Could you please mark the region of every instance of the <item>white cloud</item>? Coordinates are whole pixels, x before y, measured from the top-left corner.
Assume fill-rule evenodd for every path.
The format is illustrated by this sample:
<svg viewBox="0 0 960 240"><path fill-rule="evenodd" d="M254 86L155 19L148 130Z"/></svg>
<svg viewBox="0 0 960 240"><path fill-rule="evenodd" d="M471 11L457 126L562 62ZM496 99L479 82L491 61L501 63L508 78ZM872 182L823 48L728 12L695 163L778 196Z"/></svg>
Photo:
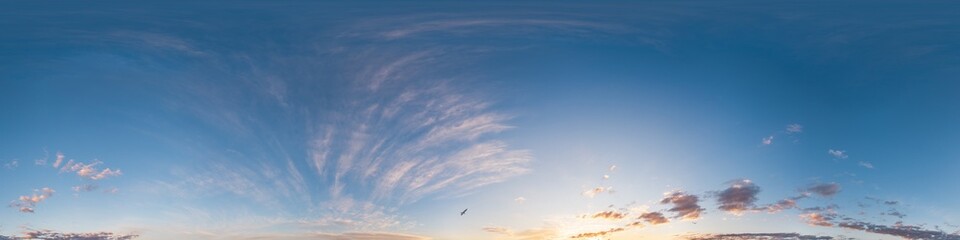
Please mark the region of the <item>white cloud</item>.
<svg viewBox="0 0 960 240"><path fill-rule="evenodd" d="M593 198L597 195L604 192L613 193L612 188L611 186L605 187L600 186L585 191L580 194L589 198Z"/></svg>
<svg viewBox="0 0 960 240"><path fill-rule="evenodd" d="M847 152L843 150L839 150L829 149L827 153L835 158L841 159L845 159L848 158Z"/></svg>
<svg viewBox="0 0 960 240"><path fill-rule="evenodd" d="M772 143L774 136L771 135L771 136L766 137L762 139L762 144L764 145L768 145L772 144Z"/></svg>
<svg viewBox="0 0 960 240"><path fill-rule="evenodd" d="M526 198L521 196L522 197L518 197L514 199L514 201L520 204L524 203L527 199Z"/></svg>
<svg viewBox="0 0 960 240"><path fill-rule="evenodd" d="M60 164L63 162L64 158L64 154L58 151L56 154L56 159L53 165L51 166L54 168L59 168Z"/></svg>
<svg viewBox="0 0 960 240"><path fill-rule="evenodd" d="M75 161L71 159L65 164L60 168L60 172L74 172L79 176L85 178L93 180L98 180L110 177L119 176L123 173L119 170L114 170L108 168L101 170L98 169L97 166L102 164L102 162L98 160L94 160L94 161L88 164L82 163L84 162ZM58 153L58 162L63 158L61 153ZM54 165L60 165L55 163Z"/></svg>
<svg viewBox="0 0 960 240"><path fill-rule="evenodd" d="M803 131L803 126L799 124L791 124L786 127L786 132L789 134L802 133Z"/></svg>
<svg viewBox="0 0 960 240"><path fill-rule="evenodd" d="M863 161L859 161L859 165L865 168L872 169L874 168L873 164L869 162Z"/></svg>
<svg viewBox="0 0 960 240"><path fill-rule="evenodd" d="M75 192L88 192L96 190L98 187L97 185L93 184L84 184L80 185L72 187L72 190Z"/></svg>
<svg viewBox="0 0 960 240"><path fill-rule="evenodd" d="M33 213L37 204L51 197L55 191L53 189L45 187L41 189L35 190L32 195L27 195L21 196L10 204L10 207L18 208L19 211L25 213Z"/></svg>
<svg viewBox="0 0 960 240"><path fill-rule="evenodd" d="M18 160L12 160L4 164L4 167L8 169L13 169L19 166L19 164Z"/></svg>

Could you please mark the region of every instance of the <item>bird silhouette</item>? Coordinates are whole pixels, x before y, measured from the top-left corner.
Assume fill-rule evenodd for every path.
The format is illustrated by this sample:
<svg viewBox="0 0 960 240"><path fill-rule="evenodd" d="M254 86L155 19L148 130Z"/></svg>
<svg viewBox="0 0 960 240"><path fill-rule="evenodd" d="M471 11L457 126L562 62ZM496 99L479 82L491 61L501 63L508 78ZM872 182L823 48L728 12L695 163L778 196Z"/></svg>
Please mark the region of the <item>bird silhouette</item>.
<svg viewBox="0 0 960 240"><path fill-rule="evenodd" d="M460 214L461 216L465 214L466 213L468 209L464 209Z"/></svg>

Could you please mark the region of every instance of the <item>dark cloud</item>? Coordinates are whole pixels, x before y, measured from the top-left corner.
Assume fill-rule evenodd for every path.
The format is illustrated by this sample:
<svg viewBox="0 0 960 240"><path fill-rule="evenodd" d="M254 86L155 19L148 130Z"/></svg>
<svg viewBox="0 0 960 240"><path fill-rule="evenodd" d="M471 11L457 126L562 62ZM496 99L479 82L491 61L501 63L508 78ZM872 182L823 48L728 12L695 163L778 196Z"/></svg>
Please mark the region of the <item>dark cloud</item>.
<svg viewBox="0 0 960 240"><path fill-rule="evenodd" d="M617 219L621 219L627 216L625 215L627 214L611 211L605 211L603 212L597 213L592 216L592 218Z"/></svg>
<svg viewBox="0 0 960 240"><path fill-rule="evenodd" d="M25 236L4 236L0 235L0 240L29 239L56 240L128 240L137 238L139 235L129 235L106 232L90 233L60 233L49 230L30 230L23 233Z"/></svg>
<svg viewBox="0 0 960 240"><path fill-rule="evenodd" d="M639 219L641 219L645 221L650 224L655 225L666 223L670 222L669 221L662 213L658 212L647 212L649 213L644 213L640 215Z"/></svg>
<svg viewBox="0 0 960 240"><path fill-rule="evenodd" d="M837 194L841 189L840 185L836 183L823 183L821 184L816 184L804 189L804 192L810 194L814 194L818 195L822 197L831 197Z"/></svg>
<svg viewBox="0 0 960 240"><path fill-rule="evenodd" d="M743 212L756 208L755 203L757 200L757 195L760 191L760 188L747 179L741 179L728 182L729 187L721 191L716 193L718 208L731 214L739 215Z"/></svg>
<svg viewBox="0 0 960 240"><path fill-rule="evenodd" d="M907 216L904 214L895 209L890 209L886 212L881 214L885 215L894 216L901 219Z"/></svg>
<svg viewBox="0 0 960 240"><path fill-rule="evenodd" d="M581 233L570 237L575 239L578 238L587 238L605 236L612 233L619 232L625 230L624 228L613 228L603 231L595 232Z"/></svg>
<svg viewBox="0 0 960 240"><path fill-rule="evenodd" d="M836 238L825 236L802 235L798 233L735 233L731 234L699 234L691 236L688 236L684 239L691 240L774 240L772 239L781 240L832 240Z"/></svg>
<svg viewBox="0 0 960 240"><path fill-rule="evenodd" d="M892 206L901 204L899 203L901 202L894 200L886 200L878 198L867 196L869 197L865 197L865 199L870 200L877 204L883 204Z"/></svg>
<svg viewBox="0 0 960 240"><path fill-rule="evenodd" d="M844 222L837 225L842 228L859 230L874 233L901 237L907 239L947 240L960 240L960 235L956 234L949 234L942 231L922 229L922 227L905 225L899 222L893 226L889 226L862 222Z"/></svg>
<svg viewBox="0 0 960 240"><path fill-rule="evenodd" d="M673 204L674 206L666 211L675 212L676 214L675 218L678 218L688 220L698 220L705 209L698 204L700 198L695 195L687 194L681 191L666 193L665 196L660 202L662 204Z"/></svg>

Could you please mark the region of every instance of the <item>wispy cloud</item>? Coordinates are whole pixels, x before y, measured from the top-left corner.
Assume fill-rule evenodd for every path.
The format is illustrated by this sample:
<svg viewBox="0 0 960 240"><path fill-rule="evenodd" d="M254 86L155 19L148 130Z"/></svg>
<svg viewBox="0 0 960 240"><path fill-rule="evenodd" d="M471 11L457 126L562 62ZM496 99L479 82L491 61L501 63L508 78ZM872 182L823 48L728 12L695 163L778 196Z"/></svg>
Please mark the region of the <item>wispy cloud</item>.
<svg viewBox="0 0 960 240"><path fill-rule="evenodd" d="M726 234L694 234L683 237L687 240L753 240L770 239L793 240L832 240L836 238L828 236L804 235L797 233L730 233Z"/></svg>
<svg viewBox="0 0 960 240"><path fill-rule="evenodd" d="M864 161L859 161L859 165L865 168L872 169L874 168L874 165L872 163Z"/></svg>
<svg viewBox="0 0 960 240"><path fill-rule="evenodd" d="M64 154L58 151L56 154L56 159L52 166L54 168L59 168L60 165L63 161L65 156L64 155Z"/></svg>
<svg viewBox="0 0 960 240"><path fill-rule="evenodd" d="M605 192L612 193L612 187L608 186L608 187L599 186L594 188L586 190L580 194L589 198L593 198L597 195Z"/></svg>
<svg viewBox="0 0 960 240"><path fill-rule="evenodd" d="M84 184L80 185L72 187L72 190L75 192L90 192L95 190L99 187L97 185L93 184Z"/></svg>
<svg viewBox="0 0 960 240"><path fill-rule="evenodd" d="M791 199L786 199L780 200L773 204L770 204L762 208L758 209L759 210L767 211L769 213L776 213L784 210L796 208L797 206L797 202L798 198L789 198Z"/></svg>
<svg viewBox="0 0 960 240"><path fill-rule="evenodd" d="M789 124L785 129L788 134L793 134L802 133L803 131L803 126L799 124Z"/></svg>
<svg viewBox="0 0 960 240"><path fill-rule="evenodd" d="M774 142L773 141L774 136L770 135L772 136L764 137L762 140L762 144L765 145L770 145Z"/></svg>
<svg viewBox="0 0 960 240"><path fill-rule="evenodd" d="M66 163L62 165L64 166L60 168L60 172L73 172L81 177L93 180L100 180L109 177L119 176L123 173L119 169L115 170L107 168L100 170L96 167L104 163L96 159L89 164L71 159ZM57 160L53 165L55 168L61 165L65 157L63 153L57 151Z"/></svg>
<svg viewBox="0 0 960 240"><path fill-rule="evenodd" d="M847 152L843 150L839 150L829 149L827 152L827 153L835 158L840 159L844 159L848 158Z"/></svg>
<svg viewBox="0 0 960 240"><path fill-rule="evenodd" d="M17 200L12 201L9 206L16 208L21 212L26 213L34 213L36 205L51 197L55 191L52 188L45 188L34 190L34 193L31 195L20 196Z"/></svg>
<svg viewBox="0 0 960 240"><path fill-rule="evenodd" d="M757 195L760 191L760 188L748 179L741 179L728 182L729 187L719 192L715 193L719 209L735 215L740 215L744 212L756 208L755 203L757 200Z"/></svg>
<svg viewBox="0 0 960 240"><path fill-rule="evenodd" d="M662 204L673 204L673 207L667 210L668 211L676 213L675 218L686 220L698 220L705 209L699 205L699 196L687 194L681 191L676 191L674 192L670 192L663 194L666 196L659 202Z"/></svg>
<svg viewBox="0 0 960 240"><path fill-rule="evenodd" d="M428 240L432 238L422 236L407 234L396 233L380 232L348 232L346 233L320 233L314 234L314 239L333 240Z"/></svg>
<svg viewBox="0 0 960 240"><path fill-rule="evenodd" d="M822 197L831 197L835 195L840 192L841 188L839 184L835 183L821 183L819 184L815 184L808 187L803 190L804 193L810 193L818 195Z"/></svg>
<svg viewBox="0 0 960 240"><path fill-rule="evenodd" d="M519 204L520 204L524 203L527 199L526 198L521 196L522 197L518 197L514 199L515 202Z"/></svg>
<svg viewBox="0 0 960 240"><path fill-rule="evenodd" d="M626 229L624 228L613 228L606 230L602 231L592 232L580 233L570 237L576 239L581 238L589 238L600 237L605 236L609 234L618 232L623 231Z"/></svg>
<svg viewBox="0 0 960 240"><path fill-rule="evenodd" d="M900 219L903 219L907 215L895 209L890 208L887 212L882 213L882 215L887 215L896 217Z"/></svg>
<svg viewBox="0 0 960 240"><path fill-rule="evenodd" d="M4 167L8 169L13 169L18 167L19 165L19 164L18 160L14 159L4 164Z"/></svg>
<svg viewBox="0 0 960 240"><path fill-rule="evenodd" d="M604 219L617 220L625 218L627 214L625 213L618 212L612 211L603 211L592 215L592 218L600 218Z"/></svg>
<svg viewBox="0 0 960 240"><path fill-rule="evenodd" d="M556 229L550 228L539 228L520 231L515 231L507 228L501 227L483 227L482 230L489 233L493 233L499 235L497 239L525 240L555 239L559 237Z"/></svg>

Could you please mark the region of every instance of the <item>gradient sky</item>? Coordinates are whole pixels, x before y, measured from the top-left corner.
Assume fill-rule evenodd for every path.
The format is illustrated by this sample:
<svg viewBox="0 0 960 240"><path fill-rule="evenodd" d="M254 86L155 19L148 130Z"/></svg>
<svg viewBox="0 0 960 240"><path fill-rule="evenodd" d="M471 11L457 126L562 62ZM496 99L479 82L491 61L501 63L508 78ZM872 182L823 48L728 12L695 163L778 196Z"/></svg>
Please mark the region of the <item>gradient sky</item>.
<svg viewBox="0 0 960 240"><path fill-rule="evenodd" d="M10 202L0 213L0 239L41 234L116 239L135 234L144 239L749 239L757 235L802 238L790 234L861 239L960 239L960 80L960 5L951 1L812 1L769 3L765 1L540 2L514 3L426 2L422 3L273 1L257 2L2 1L0 9L0 200Z"/></svg>

